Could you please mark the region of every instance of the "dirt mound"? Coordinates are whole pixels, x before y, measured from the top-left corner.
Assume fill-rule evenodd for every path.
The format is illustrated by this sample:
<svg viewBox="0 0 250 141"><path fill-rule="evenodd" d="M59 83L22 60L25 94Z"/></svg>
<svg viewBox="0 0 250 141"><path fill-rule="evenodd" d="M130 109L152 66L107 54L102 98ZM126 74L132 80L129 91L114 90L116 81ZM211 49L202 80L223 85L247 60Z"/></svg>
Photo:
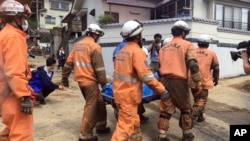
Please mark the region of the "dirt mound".
<svg viewBox="0 0 250 141"><path fill-rule="evenodd" d="M247 80L243 82L244 83L230 85L230 87L237 89L241 91L248 92L250 92L250 80Z"/></svg>

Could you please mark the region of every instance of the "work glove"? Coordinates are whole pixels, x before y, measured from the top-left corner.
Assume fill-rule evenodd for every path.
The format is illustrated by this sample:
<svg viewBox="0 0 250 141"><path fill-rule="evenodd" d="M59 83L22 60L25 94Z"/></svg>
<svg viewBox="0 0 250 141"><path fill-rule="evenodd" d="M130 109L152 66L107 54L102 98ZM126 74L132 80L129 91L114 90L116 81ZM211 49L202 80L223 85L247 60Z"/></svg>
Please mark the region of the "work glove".
<svg viewBox="0 0 250 141"><path fill-rule="evenodd" d="M21 97L21 112L23 112L25 114L32 114L33 110L33 104L31 100L30 96L23 96L25 97Z"/></svg>
<svg viewBox="0 0 250 141"><path fill-rule="evenodd" d="M66 87L70 87L69 86L68 78L66 77L62 77L61 82L62 85Z"/></svg>
<svg viewBox="0 0 250 141"><path fill-rule="evenodd" d="M165 101L166 100L170 97L168 91L167 90L162 94L161 95L161 100Z"/></svg>
<svg viewBox="0 0 250 141"><path fill-rule="evenodd" d="M195 85L197 86L195 88L197 92L196 93L195 95L199 94L200 92L201 94L202 88L202 83L199 81L194 83L197 83Z"/></svg>
<svg viewBox="0 0 250 141"><path fill-rule="evenodd" d="M217 86L218 84L218 80L216 79L213 80L214 86Z"/></svg>

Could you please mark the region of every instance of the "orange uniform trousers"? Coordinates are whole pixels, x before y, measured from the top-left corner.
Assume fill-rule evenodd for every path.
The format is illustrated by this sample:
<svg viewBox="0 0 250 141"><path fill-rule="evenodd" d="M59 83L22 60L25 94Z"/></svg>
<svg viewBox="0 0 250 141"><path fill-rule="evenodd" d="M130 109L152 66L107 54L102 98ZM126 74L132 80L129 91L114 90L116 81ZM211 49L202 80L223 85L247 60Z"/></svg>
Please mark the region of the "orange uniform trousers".
<svg viewBox="0 0 250 141"><path fill-rule="evenodd" d="M116 128L113 134L111 141L141 141L142 139L140 135L140 119L138 113L138 104L117 104L118 111L118 121L116 125Z"/></svg>
<svg viewBox="0 0 250 141"><path fill-rule="evenodd" d="M169 127L169 121L171 117L171 115L175 112L175 108L178 108L181 112L181 114L179 120L179 125L182 130L185 130L192 129L193 123L192 124L191 111L191 102L188 84L188 80L173 78L161 77L160 80L167 89L170 95L170 97L168 100L164 101L160 101L160 116L158 120L158 129L164 130L167 131Z"/></svg>
<svg viewBox="0 0 250 141"><path fill-rule="evenodd" d="M197 90L192 88L191 91L193 95L194 99L193 109L192 109L193 111L192 112L193 116L197 116L204 113L205 111L205 107L207 102L208 96L208 89L202 89L202 90L199 94L195 94L197 93Z"/></svg>
<svg viewBox="0 0 250 141"><path fill-rule="evenodd" d="M2 116L2 123L6 125L6 126L0 133L0 141L34 141L33 119L33 115L27 115L21 112L20 109L21 109L20 105L20 101L15 95L11 94L9 96L5 96L1 95Z"/></svg>
<svg viewBox="0 0 250 141"><path fill-rule="evenodd" d="M101 130L105 128L106 128L107 122L107 116L106 103L105 103L98 87L98 83L94 83L87 86L82 86L79 84L80 89L85 100L86 102L86 106L85 104L84 111L82 120L81 133L81 138L85 139L89 139L92 137L93 133L93 128L96 127L96 129L100 129Z"/></svg>

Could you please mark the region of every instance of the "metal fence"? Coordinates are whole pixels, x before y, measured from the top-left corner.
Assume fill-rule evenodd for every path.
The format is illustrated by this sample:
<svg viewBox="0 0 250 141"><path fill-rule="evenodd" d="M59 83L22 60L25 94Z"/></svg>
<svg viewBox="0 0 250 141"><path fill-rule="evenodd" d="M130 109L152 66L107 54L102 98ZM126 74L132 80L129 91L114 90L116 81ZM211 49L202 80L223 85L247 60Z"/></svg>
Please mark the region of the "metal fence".
<svg viewBox="0 0 250 141"><path fill-rule="evenodd" d="M248 23L233 21L219 20L217 20L218 22L218 26L221 27L229 28L241 30L248 31L250 31L250 24Z"/></svg>

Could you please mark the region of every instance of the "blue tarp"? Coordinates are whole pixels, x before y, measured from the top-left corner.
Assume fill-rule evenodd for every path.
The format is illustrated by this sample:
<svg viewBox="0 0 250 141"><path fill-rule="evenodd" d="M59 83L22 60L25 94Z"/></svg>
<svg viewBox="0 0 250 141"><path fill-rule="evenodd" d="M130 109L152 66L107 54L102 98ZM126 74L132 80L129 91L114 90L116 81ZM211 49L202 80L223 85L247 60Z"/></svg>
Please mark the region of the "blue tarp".
<svg viewBox="0 0 250 141"><path fill-rule="evenodd" d="M145 84L143 84L143 96L142 101L143 103L147 103L151 101L159 99L159 96L150 88ZM109 103L114 103L113 98L114 97L113 92L113 84L112 82L108 84L108 86L107 84L105 88L103 88L102 93L104 97L104 100ZM157 79L158 77L157 73L154 73L154 75Z"/></svg>

